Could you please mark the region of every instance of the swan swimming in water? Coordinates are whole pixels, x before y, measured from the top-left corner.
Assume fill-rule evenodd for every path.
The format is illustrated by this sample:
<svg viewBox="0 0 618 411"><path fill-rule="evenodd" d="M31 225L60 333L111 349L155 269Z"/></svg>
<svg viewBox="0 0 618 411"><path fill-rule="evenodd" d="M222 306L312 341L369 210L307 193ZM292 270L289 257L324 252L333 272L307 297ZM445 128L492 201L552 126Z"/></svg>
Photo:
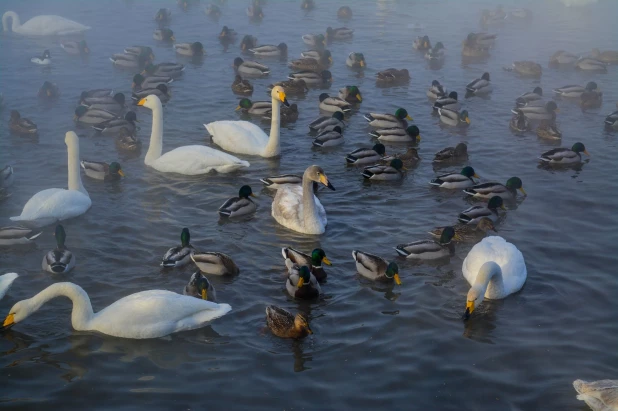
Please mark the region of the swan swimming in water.
<svg viewBox="0 0 618 411"><path fill-rule="evenodd" d="M78 34L90 29L89 27L57 15L44 15L36 16L27 21L22 25L19 17L14 11L6 11L2 18L2 23L4 31L9 31L9 26L8 21L10 17L12 20L11 30L15 33L28 36L40 36L61 35Z"/></svg>

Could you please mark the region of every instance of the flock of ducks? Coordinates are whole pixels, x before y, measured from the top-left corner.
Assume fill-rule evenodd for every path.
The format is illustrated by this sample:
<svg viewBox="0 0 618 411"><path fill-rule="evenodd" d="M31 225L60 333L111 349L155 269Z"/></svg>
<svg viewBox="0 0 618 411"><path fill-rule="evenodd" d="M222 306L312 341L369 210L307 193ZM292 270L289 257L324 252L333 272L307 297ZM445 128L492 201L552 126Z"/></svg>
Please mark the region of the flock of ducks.
<svg viewBox="0 0 618 411"><path fill-rule="evenodd" d="M204 125L214 143L224 151L201 145L184 146L162 153L164 103L171 99L170 84L182 77L184 65L173 62L154 64L154 54L150 46L131 46L109 58L115 66L140 71L133 77L131 102L152 111L152 131L144 164L162 173L197 175L211 172L226 173L249 167L250 163L229 153L270 158L280 156L280 123L295 122L299 115L297 105L288 103L288 96L304 95L312 88L331 84L333 57L325 47L332 41L353 39L353 29L328 27L324 34L305 34L301 40L313 49L288 62L291 72L287 79L269 85L270 101L253 101L248 98L255 90L249 79L271 75L269 67L263 63L238 57L232 62L236 74L231 86L233 93L243 96L236 110L271 121L270 134L248 121L214 121ZM206 275L237 275L241 271L230 256L217 252L200 252L191 245L189 228L182 229L180 245L169 249L162 258L161 266L172 268L194 263L198 270L192 275L182 295L162 290L145 291L123 298L95 315L86 294L80 287L70 283L56 283L30 299L16 303L2 325L6 328L23 320L51 298L64 294L74 302L73 327L77 330L91 330L126 338L151 338L198 327L229 312L230 305L216 303L216 291ZM427 260L450 257L457 242L477 242L463 262L463 275L470 284L464 317L468 318L484 299L501 299L520 290L528 275L523 257L516 247L498 236L485 237L488 232L495 231L504 215L505 204L516 200L518 190L526 196L521 179L512 176L504 184L497 182L477 183L475 169L465 165L460 172L438 175L428 183L436 188L461 191L486 203L475 205L459 213L457 225L434 228L430 233L435 239L418 240L394 246L397 255L407 258ZM125 177L120 164L81 160L79 153L79 139L73 131L65 135L68 157L68 189L51 188L35 194L12 221L43 226L78 216L87 211L93 203L82 183L80 169L89 178L110 181ZM355 150L345 157L346 164L363 168L360 175L369 180L399 180L421 160L415 147L387 157L384 142L404 142L414 146L421 140L420 131L404 107L392 113L368 113L363 116L377 144ZM320 185L335 190L325 171L316 164L307 168L302 176L288 174L262 178L263 186L276 191L270 214L281 226L303 234L324 234L327 224L326 212L317 196ZM74 122L115 138L121 149L135 151L142 144L135 136L137 116L134 110L126 111L128 98L109 89L83 91L75 111ZM342 87L337 96L321 93L317 106L325 114L310 123L314 147L329 147L343 144L347 117L364 101L357 85ZM332 264L320 247L308 253L286 247L281 250L288 275L284 285L291 298L314 299L320 296L327 274L323 266ZM516 98L509 127L520 134L535 129L540 138L561 139L561 134L556 123L558 108L554 99L545 102L541 86ZM451 127L467 127L472 123L455 90L450 92L435 79L426 92L441 123ZM2 18L5 29L11 19L13 32L28 35L48 35L81 32L89 28L58 16L37 16L22 25L16 13L7 11ZM607 64L618 63L618 52L593 50L589 56L579 56L560 50L550 57L550 65L594 72L607 72ZM352 253L358 273L369 280L402 284L397 263L356 249ZM278 307L267 306L266 321L273 334L286 338L301 338L312 333L307 319L301 314L294 315ZM44 255L41 268L52 273L66 273L75 266L76 257L65 245L66 233L62 224L55 225L56 248ZM576 99L584 110L599 107L603 96L594 80L584 86L569 85L552 90L558 99ZM243 185L236 196L229 199L217 210L222 218L244 217L257 211L251 186ZM485 59L495 45L497 36L482 32L469 34L462 43L462 56ZM567 148L555 148L539 155L539 161L552 165L580 163L587 150L580 141ZM257 58L287 59L288 45L260 45L255 37L246 35L240 45L241 52ZM414 39L413 48L424 53L430 64L443 64L447 52L442 42L432 43L427 35ZM42 233L22 227L0 228L0 245L29 244ZM501 24L507 19L532 19L532 13L524 9L506 13L500 8L482 13L481 24L485 28ZM433 163L457 165L468 159L468 147L461 143L435 153ZM387 87L408 82L411 76L406 68L389 68L376 73L376 86ZM153 34L154 41L175 42L174 32L166 26L173 19L170 9L160 9L153 19L161 25ZM489 72L465 85L466 98L486 95L494 91ZM37 134L36 124L12 110L9 129L20 135ZM506 69L522 76L541 77L541 64L519 60ZM173 44L177 55L194 58L206 55L203 45L199 42ZM62 48L69 54L90 54L86 41L63 41ZM344 61L348 67L362 71L367 64L363 53L351 52ZM38 94L41 98L52 99L58 96L58 86L45 81ZM263 19L262 3L254 0L246 11L250 19ZM9 165L0 171L3 191L13 183L13 170ZM0 277L0 297L4 294L17 275L12 273ZM236 32L225 25L218 38L228 41L236 39ZM51 53L47 50L39 57L31 58L34 64L51 64ZM608 128L618 129L618 111L607 116L605 123ZM352 18L352 9L342 6L336 15L341 19ZM204 10L208 16L219 17L222 11L214 4ZM303 0L300 7L309 10L315 7L313 0ZM575 385L580 393L592 385L582 382ZM147 316L148 312L165 308L165 314ZM182 0L180 6L187 9L191 2ZM122 322L114 317L122 311Z"/></svg>

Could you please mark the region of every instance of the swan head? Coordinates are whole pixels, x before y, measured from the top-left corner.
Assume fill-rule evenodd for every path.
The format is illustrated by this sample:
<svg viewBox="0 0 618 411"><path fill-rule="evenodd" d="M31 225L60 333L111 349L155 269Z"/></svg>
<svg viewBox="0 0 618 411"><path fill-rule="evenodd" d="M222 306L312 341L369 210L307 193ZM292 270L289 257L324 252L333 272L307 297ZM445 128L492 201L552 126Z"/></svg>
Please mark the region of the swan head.
<svg viewBox="0 0 618 411"><path fill-rule="evenodd" d="M485 293L487 289L490 280L493 275L497 273L502 273L500 266L496 263L492 261L488 261L481 266L476 277L475 282L468 292L465 311L462 319L467 320L476 308L483 302Z"/></svg>
<svg viewBox="0 0 618 411"><path fill-rule="evenodd" d="M80 143L78 137L75 132L71 131L68 131L65 136L65 143L68 147L72 146L76 146Z"/></svg>
<svg viewBox="0 0 618 411"><path fill-rule="evenodd" d="M333 185L329 182L328 178L324 172L322 168L316 165L313 165L305 170L304 176L315 182L321 183L326 186L330 189L334 191L335 189Z"/></svg>
<svg viewBox="0 0 618 411"><path fill-rule="evenodd" d="M287 100L286 95L284 89L280 86L275 86L271 91L271 97L274 99L279 101L288 107L290 106L289 102Z"/></svg>
<svg viewBox="0 0 618 411"><path fill-rule="evenodd" d="M142 106L150 109L153 110L156 108L160 108L161 107L161 103L159 97L155 95L151 94L146 97L142 98L137 104L138 106Z"/></svg>
<svg viewBox="0 0 618 411"><path fill-rule="evenodd" d="M9 311L9 313L6 317L0 329L0 330L4 330L10 328L15 324L24 320L32 314L32 310L27 300L23 300L16 303Z"/></svg>
<svg viewBox="0 0 618 411"><path fill-rule="evenodd" d="M299 313L295 315L294 324L294 328L299 331L305 331L309 334L313 334L312 330L311 330L305 317L300 313Z"/></svg>

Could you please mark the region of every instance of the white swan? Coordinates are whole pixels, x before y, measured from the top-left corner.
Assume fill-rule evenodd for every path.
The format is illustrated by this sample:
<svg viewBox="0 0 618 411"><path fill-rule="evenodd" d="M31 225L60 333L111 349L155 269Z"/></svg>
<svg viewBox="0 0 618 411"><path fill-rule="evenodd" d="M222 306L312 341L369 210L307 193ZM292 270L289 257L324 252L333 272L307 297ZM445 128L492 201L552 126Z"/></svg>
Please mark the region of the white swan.
<svg viewBox="0 0 618 411"><path fill-rule="evenodd" d="M8 274L1 275L0 278L0 300L1 300L10 288L15 279L19 276L15 273L6 273Z"/></svg>
<svg viewBox="0 0 618 411"><path fill-rule="evenodd" d="M8 19L12 18L12 24L11 28L13 32L24 35L31 36L42 36L59 35L78 34L91 28L61 16L51 15L46 15L36 16L27 21L22 26L19 16L14 11L6 11L2 18L2 23L4 31L9 31Z"/></svg>
<svg viewBox="0 0 618 411"><path fill-rule="evenodd" d="M39 309L48 301L56 297L63 296L72 300L73 306L71 320L73 328L78 331L97 331L111 336L136 339L157 338L181 331L190 330L202 327L208 322L224 315L232 309L228 304L218 304L164 290L152 290L139 292L122 298L99 312L94 314L88 294L78 285L68 282L53 284L31 298L17 302L10 310L2 326L9 327L24 320Z"/></svg>
<svg viewBox="0 0 618 411"><path fill-rule="evenodd" d="M307 168L303 175L302 186L290 185L283 186L278 189L272 204L272 215L278 223L290 229L301 233L310 234L320 234L324 233L327 223L327 219L325 211L319 200L314 194L313 182L318 182L323 184L332 190L336 190L335 189L320 166L313 165Z"/></svg>
<svg viewBox="0 0 618 411"><path fill-rule="evenodd" d="M576 398L583 401L594 411L614 411L618 410L618 380L610 380L586 381L577 379L573 382L573 386L578 394Z"/></svg>
<svg viewBox="0 0 618 411"><path fill-rule="evenodd" d="M214 170L220 173L228 173L244 167L249 167L249 163L226 153L204 146L193 145L179 147L162 155L163 124L161 100L155 95L150 95L138 101L138 105L151 109L153 113L152 128L149 148L144 161L146 165L162 172L189 175L198 175L207 173Z"/></svg>
<svg viewBox="0 0 618 411"><path fill-rule="evenodd" d="M11 221L24 221L40 226L48 225L57 221L66 220L80 215L84 213L90 208L92 203L88 193L83 186L81 180L79 160L79 140L77 135L73 131L68 131L65 137L65 144L67 145L68 159L68 189L52 188L41 191L31 197L24 207L20 216L11 217Z"/></svg>
<svg viewBox="0 0 618 411"><path fill-rule="evenodd" d="M467 295L467 300L465 317L469 316L484 299L502 299L520 290L526 281L527 271L522 253L512 244L505 241L501 236L491 236L484 239L470 250L463 263L462 268L463 274L467 281L472 286Z"/></svg>
<svg viewBox="0 0 618 411"><path fill-rule="evenodd" d="M272 107L271 126L270 137L259 127L251 122L243 121L217 121L204 125L212 137L213 142L225 150L236 153L251 155L258 155L264 157L274 157L280 155L280 102L289 107L284 90L279 85L271 89Z"/></svg>

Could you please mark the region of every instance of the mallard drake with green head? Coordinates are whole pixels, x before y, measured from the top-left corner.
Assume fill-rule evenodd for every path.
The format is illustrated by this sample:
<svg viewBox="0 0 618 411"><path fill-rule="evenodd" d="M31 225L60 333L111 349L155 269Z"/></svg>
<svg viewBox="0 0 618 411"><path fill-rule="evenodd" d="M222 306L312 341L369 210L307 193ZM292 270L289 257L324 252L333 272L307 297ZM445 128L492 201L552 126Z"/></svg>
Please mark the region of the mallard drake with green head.
<svg viewBox="0 0 618 411"><path fill-rule="evenodd" d="M113 162L109 164L104 162L97 162L91 161L84 160L80 161L80 165L84 172L87 176L97 180L114 181L120 180L125 175L118 162Z"/></svg>
<svg viewBox="0 0 618 411"><path fill-rule="evenodd" d="M358 166L360 165L375 164L380 161L385 154L385 147L382 143L377 143L371 148L367 148L363 147L353 151L346 156L346 163L349 164Z"/></svg>
<svg viewBox="0 0 618 411"><path fill-rule="evenodd" d="M430 185L435 186L442 188L453 189L459 189L463 188L472 187L475 183L474 178L480 178L472 167L467 166L462 169L460 173L452 173L441 175L434 179L429 182Z"/></svg>
<svg viewBox="0 0 618 411"><path fill-rule="evenodd" d="M249 197L256 197L253 193L251 187L247 185L243 185L240 189L237 197L230 198L219 208L218 212L221 217L230 218L245 216L255 213L257 206Z"/></svg>
<svg viewBox="0 0 618 411"><path fill-rule="evenodd" d="M74 268L76 261L75 255L65 246L66 233L62 225L58 224L55 229L55 235L57 246L54 250L49 251L43 258L42 263L42 269L51 273L57 274L62 273L66 273L70 271Z"/></svg>
<svg viewBox="0 0 618 411"><path fill-rule="evenodd" d="M505 210L504 201L500 195L491 197L486 205L482 204L474 205L463 211L459 214L458 219L462 224L471 224L475 225L479 223L482 218L490 218L494 223L499 220L501 216L498 209Z"/></svg>
<svg viewBox="0 0 618 411"><path fill-rule="evenodd" d="M191 255L197 251L194 248L190 243L190 234L189 229L185 227L182 229L181 236L181 245L169 249L164 255L160 265L163 267L181 267L191 261Z"/></svg>
<svg viewBox="0 0 618 411"><path fill-rule="evenodd" d="M562 147L560 148L555 148L545 152L540 155L539 160L545 163L552 164L569 164L580 163L582 162L581 153L583 153L589 156L589 154L585 147L581 142L577 142L570 149Z"/></svg>
<svg viewBox="0 0 618 411"><path fill-rule="evenodd" d="M308 266L299 266L293 263L289 259L285 261L289 272L288 278L286 280L286 289L289 295L292 297L300 299L315 299L319 297L321 293L321 288L317 280L313 274L312 275Z"/></svg>
<svg viewBox="0 0 618 411"><path fill-rule="evenodd" d="M235 110L242 110L242 112L258 116L263 116L272 109L272 101L257 101L253 102L246 98L244 98L239 101L238 105Z"/></svg>
<svg viewBox="0 0 618 411"><path fill-rule="evenodd" d="M323 264L330 266L332 265L323 249L319 248L314 249L310 255L304 253L291 247L285 247L281 249L284 260L289 260L293 263L299 266L305 266L309 267L311 272L320 283L324 282L327 278L327 274L323 268Z"/></svg>
<svg viewBox="0 0 618 411"><path fill-rule="evenodd" d="M185 287L183 291L183 295L191 296L197 298L213 302L216 302L216 291L214 287L210 281L209 281L199 270L192 274L188 283Z"/></svg>
<svg viewBox="0 0 618 411"><path fill-rule="evenodd" d="M589 91L599 91L598 86L596 82L592 81L587 83L585 87L578 85L569 85L553 89L553 92L558 96L562 98L574 98L579 99L584 92Z"/></svg>
<svg viewBox="0 0 618 411"><path fill-rule="evenodd" d="M433 163L443 163L459 161L467 159L468 155L467 149L467 145L464 143L459 143L454 147L447 147L437 152L434 156Z"/></svg>
<svg viewBox="0 0 618 411"><path fill-rule="evenodd" d="M35 231L31 229L23 227L4 227L0 229L0 246L5 246L20 245L29 244L43 233L40 231Z"/></svg>
<svg viewBox="0 0 618 411"><path fill-rule="evenodd" d="M490 230L497 232L497 231L493 222L489 217L481 217L477 224L458 224L454 226L455 234L454 241L461 242L477 242L484 238ZM441 237L443 232L446 227L436 227L435 229L430 231L429 234L437 238Z"/></svg>
<svg viewBox="0 0 618 411"><path fill-rule="evenodd" d="M235 275L239 274L240 270L231 257L223 253L217 252L198 252L196 251L189 255L191 259L200 270L202 272L207 274L223 276L226 275Z"/></svg>
<svg viewBox="0 0 618 411"><path fill-rule="evenodd" d="M467 109L460 112L442 108L438 108L438 113L440 122L449 126L456 127L466 127L470 125L470 120Z"/></svg>
<svg viewBox="0 0 618 411"><path fill-rule="evenodd" d="M305 317L299 313L295 316L289 312L276 306L271 305L266 307L266 318L267 326L275 336L282 338L288 338L299 339L313 333Z"/></svg>
<svg viewBox="0 0 618 411"><path fill-rule="evenodd" d="M413 121L412 117L408 113L404 108L398 108L394 114L368 113L364 115L364 117L370 126L376 128L385 129L392 128L396 127L405 129L407 126L406 120Z"/></svg>
<svg viewBox="0 0 618 411"><path fill-rule="evenodd" d="M405 168L402 160L398 159L392 159L389 165L380 165L378 164L364 168L362 175L366 180L391 181L399 180L403 179L404 175Z"/></svg>
<svg viewBox="0 0 618 411"><path fill-rule="evenodd" d="M348 56L346 60L346 65L351 68L364 68L366 65L366 61L363 53L359 53L353 52L348 55Z"/></svg>
<svg viewBox="0 0 618 411"><path fill-rule="evenodd" d="M339 98L344 100L351 104L362 103L362 96L360 91L357 86L345 86L339 90Z"/></svg>
<svg viewBox="0 0 618 411"><path fill-rule="evenodd" d="M467 194L477 198L489 199L495 196L499 196L503 198L503 200L512 200L516 198L516 190L519 190L525 197L526 195L521 179L517 177L512 177L506 181L505 185L496 182L492 182L480 184L474 186L463 190Z"/></svg>
<svg viewBox="0 0 618 411"><path fill-rule="evenodd" d="M388 142L400 142L417 143L421 141L420 131L417 126L413 125L405 128L397 127L393 127L384 129L380 129L372 130L369 135L381 141Z"/></svg>
<svg viewBox="0 0 618 411"><path fill-rule="evenodd" d="M453 252L452 240L459 241L461 240L455 232L454 228L449 226L443 228L441 235L438 241L428 240L422 240L404 244L397 245L395 248L396 252L401 256L412 259L420 259L427 260L438 259L450 256Z"/></svg>
<svg viewBox="0 0 618 411"><path fill-rule="evenodd" d="M10 119L9 124L11 131L20 134L36 134L38 130L37 125L30 120L26 118L22 118L17 110L12 110Z"/></svg>
<svg viewBox="0 0 618 411"><path fill-rule="evenodd" d="M388 262L384 259L378 256L357 250L353 250L352 255L356 265L357 272L364 277L373 281L390 282L394 282L398 285L401 285L398 265L394 262Z"/></svg>

